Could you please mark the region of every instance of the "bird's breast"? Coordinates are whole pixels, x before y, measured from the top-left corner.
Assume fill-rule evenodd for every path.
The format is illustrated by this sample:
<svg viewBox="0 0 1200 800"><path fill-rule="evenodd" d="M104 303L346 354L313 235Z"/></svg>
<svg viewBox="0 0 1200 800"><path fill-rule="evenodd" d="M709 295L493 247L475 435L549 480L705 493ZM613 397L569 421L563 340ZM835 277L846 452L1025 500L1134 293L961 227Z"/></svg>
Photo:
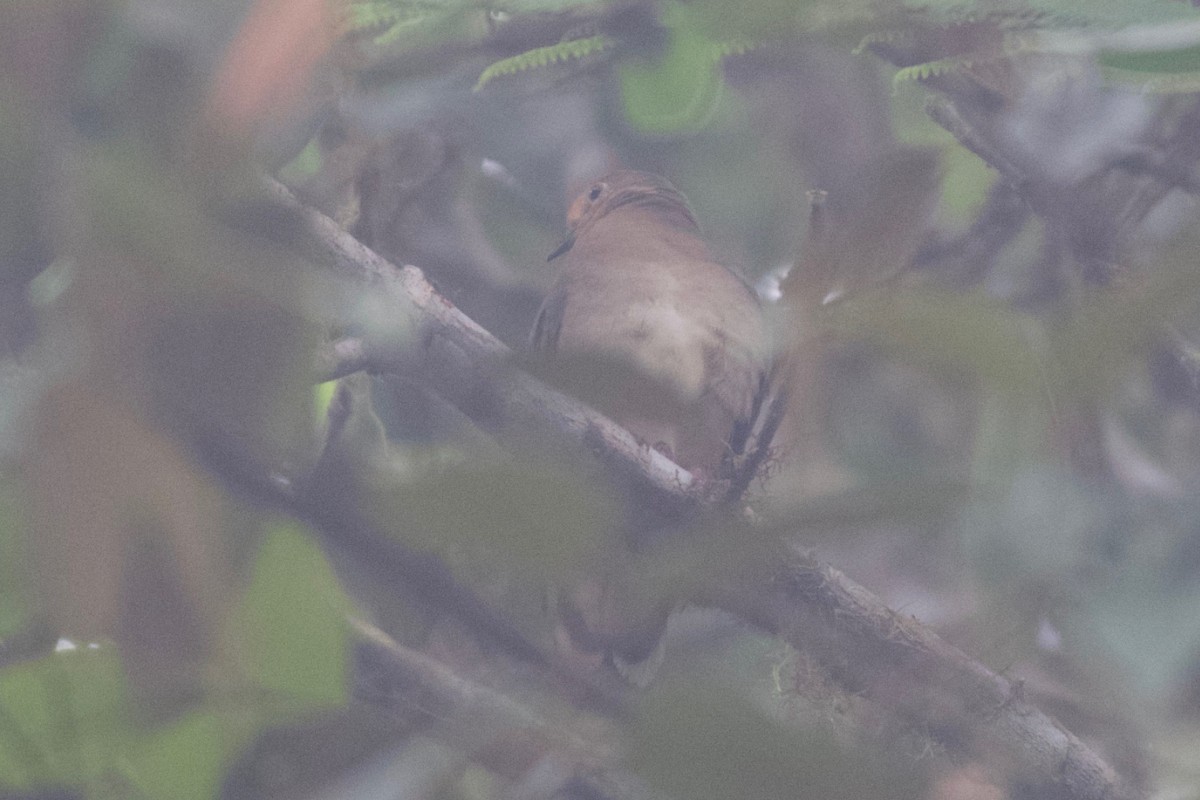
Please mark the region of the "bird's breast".
<svg viewBox="0 0 1200 800"><path fill-rule="evenodd" d="M646 261L620 270L590 271L574 276L557 349L563 353L595 353L624 361L667 384L681 400L695 400L705 391L713 349L730 345L726 316L737 316L739 301L747 305L736 293L740 289L732 275L718 274L716 279L731 281L732 287L708 286L701 292L695 282L714 277L703 274L680 276L670 266ZM724 267L711 265L723 274Z"/></svg>

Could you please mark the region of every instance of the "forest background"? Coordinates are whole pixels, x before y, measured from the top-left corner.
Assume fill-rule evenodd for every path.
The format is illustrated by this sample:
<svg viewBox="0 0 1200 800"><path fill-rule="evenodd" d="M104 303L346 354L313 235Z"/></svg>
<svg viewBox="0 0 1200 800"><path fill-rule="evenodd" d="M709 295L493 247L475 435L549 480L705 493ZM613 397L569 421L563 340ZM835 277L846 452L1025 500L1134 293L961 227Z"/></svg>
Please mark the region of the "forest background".
<svg viewBox="0 0 1200 800"><path fill-rule="evenodd" d="M1200 273L1196 268L1200 146L1200 10L1177 0L978 2L631 0L3 0L0 4L0 764L0 794L16 797L1062 797L1195 797L1200 791ZM563 392L525 345L573 194L615 165L665 174L687 194L716 253L764 292L790 397L773 447L745 493L701 484ZM660 673L647 689L564 661L555 645L554 593L599 570L616 577L632 605L675 607ZM630 549L619 520L657 513L670 534Z"/></svg>

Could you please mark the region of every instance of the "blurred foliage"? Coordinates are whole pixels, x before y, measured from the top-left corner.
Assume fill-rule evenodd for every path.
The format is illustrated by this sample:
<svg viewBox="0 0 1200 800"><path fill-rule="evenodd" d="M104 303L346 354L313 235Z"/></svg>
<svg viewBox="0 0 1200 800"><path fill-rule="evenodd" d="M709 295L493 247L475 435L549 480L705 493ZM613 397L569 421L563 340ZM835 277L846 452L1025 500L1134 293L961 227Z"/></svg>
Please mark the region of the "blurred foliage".
<svg viewBox="0 0 1200 800"><path fill-rule="evenodd" d="M579 39L566 41L553 45L534 49L489 65L481 74L474 87L474 91L479 91L491 81L500 76L515 74L527 69L546 66L556 62L582 58L599 53L614 45L612 38L600 35Z"/></svg>
<svg viewBox="0 0 1200 800"><path fill-rule="evenodd" d="M775 721L727 687L700 683L660 687L646 704L634 734L635 765L657 789L669 796L714 800L739 796L822 798L906 798L922 796L925 786L921 767L895 754L839 741L832 728L818 724L799 732ZM743 765L753 762L756 768L747 771Z"/></svg>
<svg viewBox="0 0 1200 800"><path fill-rule="evenodd" d="M15 487L0 484L0 637L5 638L16 634L29 615L25 602L28 592L26 573L22 570L24 541L21 535L26 527L21 517L19 501L15 497Z"/></svg>
<svg viewBox="0 0 1200 800"><path fill-rule="evenodd" d="M337 706L345 702L348 688L346 615L351 608L320 549L295 526L278 525L268 535L254 561L254 574L241 599L243 604L231 635L244 651L245 666L254 684L278 700L281 708L293 713L328 706Z"/></svg>
<svg viewBox="0 0 1200 800"><path fill-rule="evenodd" d="M539 708L561 701L512 667L479 666L493 656L415 586L443 571L541 648L554 648L553 592L597 575L616 575L620 604L639 609L684 600L787 539L814 548L899 607L910 608L993 666L1026 677L1031 697L1078 711L1118 696L1143 710L1105 709L1160 738L1193 724L1200 708L1199 541L1200 419L1193 319L1200 308L1192 121L1200 79L1200 10L1178 0L981 2L425 0L102 3L50 0L0 5L0 493L0 793L202 798L305 773L307 791L354 773L364 751L387 751L410 729L361 717L347 615L362 614L471 679L501 684ZM262 194L256 151L288 166L277 174L364 237L363 196L387 224L371 244L391 260L416 262L455 303L524 335L561 228L562 198L613 163L665 172L688 193L718 255L756 280L791 265L772 318L795 364L795 417L753 499L765 509L756 523L715 519L634 557L620 486L530 447L504 454L460 414L417 392L394 395L383 425L369 396L393 390L360 374L340 384L354 404L337 441L321 441L338 409L338 384L313 385L313 354L331 331L412 346L421 337L381 293L322 276L298 218ZM634 770L657 789L678 796L930 797L924 765L895 742L869 743L811 719L783 720L727 685L673 684L636 696L621 728ZM986 108L996 141L1027 144L1026 181L996 173L964 129L949 133L920 112L924 97L958 90ZM474 797L505 795L529 764L500 766L505 743L446 736L438 781L468 762L488 765L459 788ZM328 533L333 518L427 559L428 575L385 575ZM1109 234L1118 240L1108 281L1090 280L1078 246ZM612 394L630 383L593 363L580 378ZM995 220L1004 192L1016 193L1020 213ZM1099 220L1100 231L1063 223L1072 212ZM1079 162L1096 170L1072 181L1055 172ZM1116 737L1121 725L1095 725L1088 738ZM413 713L422 699L386 686Z"/></svg>
<svg viewBox="0 0 1200 800"><path fill-rule="evenodd" d="M10 790L31 791L44 786L69 787L99 785L110 776L120 754L120 733L128 729L124 679L118 654L113 646L72 646L38 660L6 669L0 677L0 706L4 723L0 735L6 744L0 750L0 782Z"/></svg>
<svg viewBox="0 0 1200 800"><path fill-rule="evenodd" d="M951 225L968 224L978 212L994 181L994 173L979 158L963 147L957 146L952 136L933 122L921 109L921 88L908 85L898 86L893 81L892 113L897 140L910 145L937 149L939 157L940 185L941 198L937 213Z"/></svg>
<svg viewBox="0 0 1200 800"><path fill-rule="evenodd" d="M509 619L536 641L546 638L546 596L554 586L567 585L608 568L614 553L620 553L619 525L622 517L618 504L565 470L555 471L546 464L483 464L438 469L398 490L395 485L379 486L379 494L363 503L377 515L376 524L418 551L436 554L450 567L452 574L501 607Z"/></svg>
<svg viewBox="0 0 1200 800"><path fill-rule="evenodd" d="M346 10L344 24L348 33L357 34L372 34L376 44L387 44L397 39L405 28L423 22L447 6L429 3L367 2L351 3Z"/></svg>
<svg viewBox="0 0 1200 800"><path fill-rule="evenodd" d="M912 12L899 18L900 26L876 28L865 35L858 47L876 44L941 40L951 52L903 66L894 76L894 84L971 71L1014 58L1026 58L1049 54L1095 54L1110 79L1149 91L1171 93L1196 92L1196 41L1200 16L1191 4L1166 0L1126 3L1097 0L1083 3L1035 2L1008 7L950 1L906 4Z"/></svg>
<svg viewBox="0 0 1200 800"><path fill-rule="evenodd" d="M622 65L620 75L624 113L636 131L655 134L681 133L700 128L707 122L718 99L723 82L718 69L719 59L727 51L745 50L747 44L719 45L708 37L696 23L690 9L681 2L665 6L662 22L668 30L667 41L662 54L647 63L632 61Z"/></svg>
<svg viewBox="0 0 1200 800"><path fill-rule="evenodd" d="M150 721L142 718L130 697L118 648L110 643L77 643L61 640L55 653L0 671L0 783L8 789L30 791L44 786L77 787L94 796L215 797L233 755L257 732L320 709L344 703L348 685L345 611L349 606L315 544L292 526L279 526L268 535L255 562L255 574L229 622L228 652L217 656L213 685L207 701L170 721Z"/></svg>
<svg viewBox="0 0 1200 800"><path fill-rule="evenodd" d="M192 711L181 718L136 738L122 755L122 761L131 787L144 796L155 797L203 798L217 796L230 753L239 742L239 737L230 737L230 732L218 714L206 711Z"/></svg>

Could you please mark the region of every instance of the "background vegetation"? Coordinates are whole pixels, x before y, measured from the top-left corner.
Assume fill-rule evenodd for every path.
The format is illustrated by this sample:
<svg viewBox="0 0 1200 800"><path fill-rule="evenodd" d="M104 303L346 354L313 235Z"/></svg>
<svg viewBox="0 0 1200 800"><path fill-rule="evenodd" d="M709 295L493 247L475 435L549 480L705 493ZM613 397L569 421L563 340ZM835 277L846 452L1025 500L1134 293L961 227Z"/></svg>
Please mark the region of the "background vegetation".
<svg viewBox="0 0 1200 800"><path fill-rule="evenodd" d="M1195 796L1200 790L1200 347L1196 193L1200 190L1200 11L1178 0L984 2L581 0L0 0L0 792L13 797L848 797ZM792 366L792 401L770 461L737 514L652 480L651 502L693 504L662 548L630 550L623 539L630 465L571 434L577 408L528 376L523 352L571 195L614 165L664 173L687 193L716 252L768 295L781 357ZM555 651L554 591L600 571L620 575L631 607L676 606L660 676L648 690L563 663ZM1054 729L1034 707L1080 738L1047 766L1035 753ZM351 236L394 264L419 266L435 289L355 248ZM500 340L470 327L441 296Z"/></svg>

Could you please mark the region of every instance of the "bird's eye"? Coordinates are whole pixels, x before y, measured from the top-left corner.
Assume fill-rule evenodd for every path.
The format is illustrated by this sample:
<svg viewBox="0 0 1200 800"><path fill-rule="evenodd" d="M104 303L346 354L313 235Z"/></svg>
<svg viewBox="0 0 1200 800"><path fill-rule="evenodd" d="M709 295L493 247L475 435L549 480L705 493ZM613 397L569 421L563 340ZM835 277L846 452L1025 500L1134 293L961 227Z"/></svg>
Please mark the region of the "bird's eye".
<svg viewBox="0 0 1200 800"><path fill-rule="evenodd" d="M594 201L598 199L602 192L603 187L600 185L594 185L590 190L588 194L588 198L590 201Z"/></svg>

